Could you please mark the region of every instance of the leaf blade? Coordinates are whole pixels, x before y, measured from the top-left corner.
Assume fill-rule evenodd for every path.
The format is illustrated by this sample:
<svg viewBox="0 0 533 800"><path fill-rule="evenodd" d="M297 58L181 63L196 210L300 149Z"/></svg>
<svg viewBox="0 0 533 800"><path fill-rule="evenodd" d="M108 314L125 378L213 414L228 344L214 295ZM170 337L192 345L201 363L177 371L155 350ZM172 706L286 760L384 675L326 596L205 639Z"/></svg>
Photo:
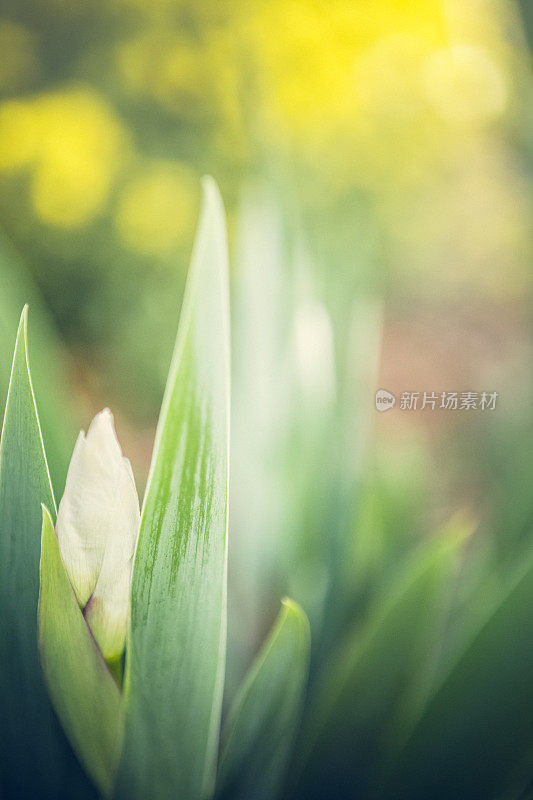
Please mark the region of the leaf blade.
<svg viewBox="0 0 533 800"><path fill-rule="evenodd" d="M531 778L533 771L533 736L530 722L533 711L533 691L531 677L533 669L533 641L531 637L531 609L533 602L533 566L530 560L521 576L512 586L454 663L432 697L390 775L383 797L396 799L407 796L416 800L430 796L436 800L452 796L460 800L483 800L518 795Z"/></svg>
<svg viewBox="0 0 533 800"><path fill-rule="evenodd" d="M203 797L213 785L222 694L226 627L226 592L229 402L229 345L227 251L222 203L213 181L204 182L204 200L174 353L162 407L143 511L132 586L132 619L125 680L126 708L124 749L115 796L129 798Z"/></svg>
<svg viewBox="0 0 533 800"><path fill-rule="evenodd" d="M72 402L65 370L65 354L56 329L45 307L43 299L33 281L25 263L0 226L0 285L2 289L0 296L0 395L2 402L8 390L12 360L12 331L17 329L19 321L19 310L28 302L31 309L31 328L28 333L30 350L32 355L32 378L38 390L39 420L46 446L46 456L55 492L59 498L63 486L70 458L72 438L77 434L76 416L77 410Z"/></svg>
<svg viewBox="0 0 533 800"><path fill-rule="evenodd" d="M91 635L63 566L51 517L43 506L42 545L39 609L39 643L42 663L53 704L74 749L99 789L107 796L111 793L116 765L121 703L120 693L100 651Z"/></svg>
<svg viewBox="0 0 533 800"><path fill-rule="evenodd" d="M0 780L6 797L33 796L64 796L67 745L56 721L46 690L39 662L37 644L37 613L39 581L41 502L56 509L46 461L29 369L27 346L27 306L20 317L13 360L0 447L0 675L0 706L2 722L0 729Z"/></svg>
<svg viewBox="0 0 533 800"><path fill-rule="evenodd" d="M300 718L309 665L310 633L308 620L301 608L291 600L285 600L277 620L261 652L252 666L230 712L226 726L227 736L221 759L219 779L217 783L217 799L243 800L252 797L256 800L267 800L278 795L283 784L288 760Z"/></svg>
<svg viewBox="0 0 533 800"><path fill-rule="evenodd" d="M467 530L459 529L459 536L439 536L435 542L423 543L396 578L394 585L374 604L363 627L350 633L319 688L317 702L308 719L308 729L302 742L303 766L300 788L307 798L322 798L325 792L349 796L355 786L361 795L372 794L381 779L382 772L410 728L427 689L428 675L432 671L439 630L448 596L451 579L456 568L458 552Z"/></svg>

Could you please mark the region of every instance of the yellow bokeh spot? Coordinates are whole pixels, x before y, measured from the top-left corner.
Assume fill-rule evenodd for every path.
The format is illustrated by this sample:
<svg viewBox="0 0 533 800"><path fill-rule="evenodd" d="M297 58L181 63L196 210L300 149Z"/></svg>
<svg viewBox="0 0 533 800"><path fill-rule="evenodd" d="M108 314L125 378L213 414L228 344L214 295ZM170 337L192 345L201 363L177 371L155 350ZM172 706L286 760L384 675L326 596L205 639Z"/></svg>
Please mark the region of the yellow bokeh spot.
<svg viewBox="0 0 533 800"><path fill-rule="evenodd" d="M47 224L66 228L77 227L88 223L105 205L113 182L128 149L128 136L111 108L96 92L81 89L45 94L26 101L8 101L0 106L0 170L12 171L30 169L30 193L36 213Z"/></svg>
<svg viewBox="0 0 533 800"><path fill-rule="evenodd" d="M0 170L5 172L14 171L30 166L38 157L41 144L41 135L39 122L32 102L13 100L4 102L0 107Z"/></svg>
<svg viewBox="0 0 533 800"><path fill-rule="evenodd" d="M507 89L501 70L484 48L468 44L455 44L448 48L437 51L428 59L424 73L424 78L426 93L431 104L441 117L451 124L468 126L482 124L497 118L504 112L507 99Z"/></svg>
<svg viewBox="0 0 533 800"><path fill-rule="evenodd" d="M171 161L158 160L149 164L135 177L125 187L117 209L116 224L121 239L128 248L143 255L154 256L167 254L191 235L194 228L198 202L197 191L197 178L194 172L185 166Z"/></svg>
<svg viewBox="0 0 533 800"><path fill-rule="evenodd" d="M274 125L281 123L290 131L303 135L309 126L320 125L330 128L330 119L334 124L338 116L344 114L346 104L353 102L352 66L356 49L353 39L355 30L354 20L346 19L339 20L333 8L299 0L286 0L275 4L275 13L271 4L260 3L256 14L249 20L245 36L253 43L263 81L267 104L265 110L268 115L275 114L278 118Z"/></svg>
<svg viewBox="0 0 533 800"><path fill-rule="evenodd" d="M35 170L31 186L31 196L36 211L41 219L48 224L65 228L78 227L88 222L102 206L108 195L110 174L103 162L82 157L78 154L67 151L64 158L57 157L40 160Z"/></svg>
<svg viewBox="0 0 533 800"><path fill-rule="evenodd" d="M335 0L329 4L304 0L271 0L257 5L257 12L252 14L245 33L247 40L252 42L259 63L258 72L263 77L265 101L263 122L269 123L275 129L282 125L285 133L301 142L331 141L341 128L371 124L372 115L383 110L387 102L393 101L393 114L419 101L415 94L422 94L419 73L416 68L420 54L446 43L446 29L441 3L435 0L419 3L388 0L378 3L373 0Z"/></svg>
<svg viewBox="0 0 533 800"><path fill-rule="evenodd" d="M40 162L35 172L32 188L32 196L37 213L47 223L63 227L75 227L89 222L103 207L107 200L111 186L128 148L128 139L122 126L109 105L96 93L84 90L56 93L43 96L36 102L42 135L42 149Z"/></svg>

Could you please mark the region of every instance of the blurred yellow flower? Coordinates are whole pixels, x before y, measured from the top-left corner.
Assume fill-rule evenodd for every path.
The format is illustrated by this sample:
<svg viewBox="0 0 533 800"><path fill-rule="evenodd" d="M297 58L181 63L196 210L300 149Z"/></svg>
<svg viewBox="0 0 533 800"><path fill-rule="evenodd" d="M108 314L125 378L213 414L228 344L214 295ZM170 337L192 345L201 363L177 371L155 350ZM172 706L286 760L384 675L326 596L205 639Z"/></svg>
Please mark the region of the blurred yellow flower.
<svg viewBox="0 0 533 800"><path fill-rule="evenodd" d="M0 171L5 172L15 171L27 167L35 161L39 155L41 144L41 138L39 128L36 124L36 117L33 103L19 100L10 100L0 105Z"/></svg>
<svg viewBox="0 0 533 800"><path fill-rule="evenodd" d="M194 229L198 200L198 180L193 170L181 164L172 161L156 160L146 165L139 173L126 184L119 202L116 214L116 227L123 242L129 249L148 256L166 255L189 237Z"/></svg>
<svg viewBox="0 0 533 800"><path fill-rule="evenodd" d="M40 166L36 173L32 193L36 210L45 222L66 227L81 225L93 218L105 204L113 181L129 144L125 131L111 107L98 95L93 92L80 90L43 96L37 103L37 107L43 138Z"/></svg>
<svg viewBox="0 0 533 800"><path fill-rule="evenodd" d="M5 171L27 168L31 171L30 193L35 210L42 221L55 226L69 228L86 224L102 209L107 200L114 179L128 149L128 137L112 108L94 91L79 89L45 94L24 102L6 102L0 106L0 169Z"/></svg>
<svg viewBox="0 0 533 800"><path fill-rule="evenodd" d="M309 126L325 125L328 132L354 99L352 73L355 50L356 30L353 19L339 19L338 4L310 3L303 0L283 0L283 2L258 3L256 11L250 17L243 38L253 49L258 65L257 75L264 94L263 121L268 121L274 131L281 124L285 130L280 132L300 136L305 135Z"/></svg>
<svg viewBox="0 0 533 800"><path fill-rule="evenodd" d="M356 124L371 112L383 107L383 101L393 98L396 85L401 84L401 95L411 102L416 92L421 90L419 78L410 67L404 75L398 73L397 68L413 62L419 51L446 43L446 32L441 3L436 0L420 3L409 2L364 0L356 4L347 0L335 0L329 3L304 0L280 0L280 2L260 2L250 19L247 35L257 54L266 100L264 113L273 126L282 124L288 134L302 140L329 139L339 125ZM378 92L385 92L386 97L381 99L376 96Z"/></svg>

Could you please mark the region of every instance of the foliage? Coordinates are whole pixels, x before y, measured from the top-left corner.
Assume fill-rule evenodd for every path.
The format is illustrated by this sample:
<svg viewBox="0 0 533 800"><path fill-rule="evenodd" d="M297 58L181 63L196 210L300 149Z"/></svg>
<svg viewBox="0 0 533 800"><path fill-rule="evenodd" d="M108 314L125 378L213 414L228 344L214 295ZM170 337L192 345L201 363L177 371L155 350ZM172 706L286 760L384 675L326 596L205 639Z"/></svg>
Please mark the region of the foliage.
<svg viewBox="0 0 533 800"><path fill-rule="evenodd" d="M309 625L300 605L288 599L220 725L226 641L226 577L229 427L229 337L227 249L223 211L215 184L205 180L203 208L143 506L133 572L131 620L123 660L102 648L116 628L115 610L126 623L118 595L96 592L103 612L95 618L76 559L86 553L91 574L101 557L120 586L121 574L130 575L131 544L119 529L130 519L136 536L137 525L128 463L120 456L108 411L97 417L87 436L78 440L61 506L64 522L54 531L55 508L29 371L25 309L18 330L0 451L1 579L2 626L0 632L3 719L2 776L3 797L90 797L88 777L100 795L116 798L322 798L507 798L517 800L533 779L533 735L529 721L533 707L530 623L531 561L509 570L507 580L497 589L493 559L472 543L473 521L459 517L413 550L403 565L389 571L367 562L367 598L353 589L340 566L349 552L349 536L337 540L336 559L327 563L327 591L313 608L311 678ZM291 390L304 422L277 446L302 449L306 439L332 414L330 386L318 405L310 405L332 354L321 348L319 363L310 365ZM306 324L328 341L323 313L313 299L301 260L300 285ZM289 574L295 547L314 549L317 560L326 558L319 541L297 537L286 555ZM114 521L105 542L91 541L90 527L106 525L106 506ZM52 705L78 759L77 764L52 711ZM300 576L293 588L313 597ZM368 535L361 526L372 518L362 515L356 536ZM313 449L323 447L321 436L313 440ZM115 488L109 495L105 475ZM337 520L339 535L346 517Z"/></svg>

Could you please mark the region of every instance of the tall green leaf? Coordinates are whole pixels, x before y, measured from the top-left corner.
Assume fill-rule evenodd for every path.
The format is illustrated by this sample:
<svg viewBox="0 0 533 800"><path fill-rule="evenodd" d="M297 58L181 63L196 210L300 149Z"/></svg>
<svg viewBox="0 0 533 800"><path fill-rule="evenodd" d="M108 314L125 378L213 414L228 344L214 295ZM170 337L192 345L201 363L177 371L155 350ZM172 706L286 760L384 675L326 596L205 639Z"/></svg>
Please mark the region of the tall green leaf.
<svg viewBox="0 0 533 800"><path fill-rule="evenodd" d="M214 779L225 660L229 396L228 267L224 214L218 190L211 179L204 180L203 204L175 349L162 408L143 511L132 585L132 616L125 680L125 738L116 791L119 798L162 800L194 800L210 792Z"/></svg>
<svg viewBox="0 0 533 800"><path fill-rule="evenodd" d="M309 663L310 636L308 620L301 608L291 600L284 600L282 609L267 641L252 667L231 709L225 729L225 739L217 788L217 797L226 800L270 800L278 796L284 780L287 765L300 717Z"/></svg>
<svg viewBox="0 0 533 800"><path fill-rule="evenodd" d="M111 792L116 767L121 698L119 690L100 651L91 634L63 566L51 518L47 510L43 506L42 544L39 609L39 638L41 658L51 697L61 723L82 763L102 793L107 796Z"/></svg>
<svg viewBox="0 0 533 800"><path fill-rule="evenodd" d="M459 800L487 800L515 796L531 781L533 774L533 567L531 563L458 659L426 708L407 745L400 756L384 797L415 800L455 798Z"/></svg>
<svg viewBox="0 0 533 800"><path fill-rule="evenodd" d="M38 605L41 516L41 502L55 509L29 370L27 347L27 311L25 307L19 323L0 447L0 783L2 797L19 799L27 797L53 798L66 797L66 773L69 749L55 718L46 690L38 657L37 609Z"/></svg>
<svg viewBox="0 0 533 800"><path fill-rule="evenodd" d="M301 787L302 797L315 798L330 796L360 797L376 785L383 767L404 737L426 694L433 670L437 644L442 630L450 583L457 563L458 546L464 538L464 530L459 530L454 535L440 536L416 553L387 592L370 610L365 624L351 633L325 675L314 712L310 716L307 740L303 742L305 765Z"/></svg>

